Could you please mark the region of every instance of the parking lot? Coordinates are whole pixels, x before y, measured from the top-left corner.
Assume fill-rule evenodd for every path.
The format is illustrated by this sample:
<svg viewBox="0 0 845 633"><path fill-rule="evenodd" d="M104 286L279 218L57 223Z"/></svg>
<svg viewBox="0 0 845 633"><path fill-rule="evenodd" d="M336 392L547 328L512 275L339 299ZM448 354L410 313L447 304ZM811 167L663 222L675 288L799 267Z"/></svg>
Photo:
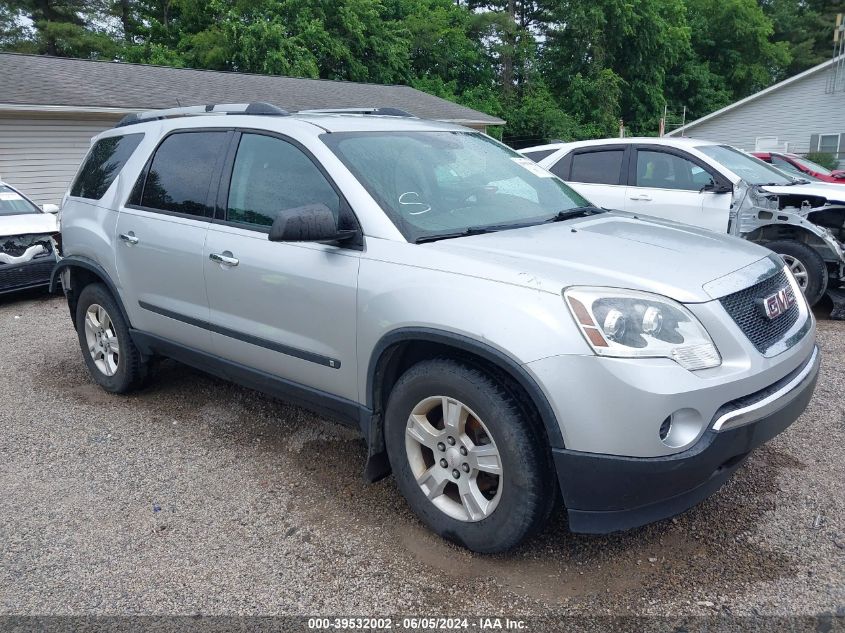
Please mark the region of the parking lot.
<svg viewBox="0 0 845 633"><path fill-rule="evenodd" d="M508 556L478 556L443 542L423 528L407 507L391 479L367 486L361 477L365 448L354 432L254 392L234 386L169 361L161 364L146 389L129 397L110 396L92 383L85 369L63 299L32 293L0 299L0 605L7 614L416 614L420 615L497 614L809 614L845 611L845 367L845 323L819 321L823 368L814 399L798 422L755 454L720 493L678 518L619 535L592 537L570 535L561 513L546 532Z"/></svg>

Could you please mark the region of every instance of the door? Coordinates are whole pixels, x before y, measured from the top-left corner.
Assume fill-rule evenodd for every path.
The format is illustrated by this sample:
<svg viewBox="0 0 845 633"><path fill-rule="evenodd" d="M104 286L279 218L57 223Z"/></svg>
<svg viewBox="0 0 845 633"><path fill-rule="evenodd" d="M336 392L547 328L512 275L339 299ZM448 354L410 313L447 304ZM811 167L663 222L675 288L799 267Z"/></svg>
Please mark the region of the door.
<svg viewBox="0 0 845 633"><path fill-rule="evenodd" d="M594 146L573 150L548 169L565 181L590 202L601 207L623 210L625 206L626 176L626 147L622 145L610 145L606 146Z"/></svg>
<svg viewBox="0 0 845 633"><path fill-rule="evenodd" d="M324 204L333 211L342 229L358 225L342 198L312 158L293 142L277 136L243 132L221 188L218 217L210 227L205 249L204 263L215 352L222 357L317 390L326 391L357 402L356 303L359 251L331 244L270 242L268 236L270 226L279 212L312 204Z"/></svg>
<svg viewBox="0 0 845 633"><path fill-rule="evenodd" d="M117 223L116 266L130 320L137 329L195 348L208 351L212 341L207 326L209 308L205 291L203 248L213 208L212 203L216 188L212 186L231 134L225 131L176 132L166 137L159 146L135 186L126 206L121 207Z"/></svg>
<svg viewBox="0 0 845 633"><path fill-rule="evenodd" d="M626 190L625 211L684 223L722 233L726 233L728 229L731 195L707 191L718 179L704 163L678 151L671 151L653 147L649 148L637 147L629 171L629 185Z"/></svg>

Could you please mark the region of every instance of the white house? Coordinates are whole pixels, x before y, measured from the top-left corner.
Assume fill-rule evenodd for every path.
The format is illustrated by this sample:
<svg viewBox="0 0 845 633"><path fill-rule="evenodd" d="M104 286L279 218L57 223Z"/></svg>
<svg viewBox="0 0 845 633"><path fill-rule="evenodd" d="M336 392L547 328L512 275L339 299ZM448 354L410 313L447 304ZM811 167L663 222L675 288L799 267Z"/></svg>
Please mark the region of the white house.
<svg viewBox="0 0 845 633"><path fill-rule="evenodd" d="M842 167L845 162L845 58L838 58L814 67L672 131L667 136L685 136L731 144L747 151L779 150L803 154L814 150L836 154Z"/></svg>
<svg viewBox="0 0 845 633"><path fill-rule="evenodd" d="M452 122L478 129L505 124L502 120L409 87L211 71L5 53L0 55L0 178L19 188L39 204L59 202L90 144L91 137L114 125L126 114L145 110L214 103L268 102L288 110L331 108L397 108L423 118Z"/></svg>

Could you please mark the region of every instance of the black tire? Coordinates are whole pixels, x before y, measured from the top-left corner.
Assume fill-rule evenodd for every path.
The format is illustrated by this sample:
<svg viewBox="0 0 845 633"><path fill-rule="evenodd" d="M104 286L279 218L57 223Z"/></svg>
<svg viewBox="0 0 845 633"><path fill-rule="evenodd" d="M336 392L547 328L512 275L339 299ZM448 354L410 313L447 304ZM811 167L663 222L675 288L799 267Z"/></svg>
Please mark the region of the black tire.
<svg viewBox="0 0 845 633"><path fill-rule="evenodd" d="M548 444L540 422L527 412L503 386L480 369L445 358L420 362L402 375L390 394L385 417L385 438L389 460L399 488L412 509L431 530L443 537L476 552L491 553L507 551L537 532L545 525L557 500L557 484ZM406 449L406 431L411 413L417 404L434 396L444 396L458 400L474 412L486 427L499 453L502 471L500 482L501 492L495 507L486 517L473 522L456 518L446 513L427 497L416 480Z"/></svg>
<svg viewBox="0 0 845 633"><path fill-rule="evenodd" d="M808 303L812 306L820 301L827 289L828 281L828 274L826 264L820 255L812 248L801 242L790 240L781 240L765 244L769 249L785 257L788 265L791 261L797 261L802 268L807 271L807 282L803 290Z"/></svg>
<svg viewBox="0 0 845 633"><path fill-rule="evenodd" d="M76 308L75 323L83 357L89 372L94 381L106 391L114 393L127 393L141 386L147 374L147 364L131 339L128 326L115 300L109 290L102 284L96 283L85 286L80 294ZM95 304L101 306L107 313L119 346L116 367L113 375L108 375L97 366L87 344L85 321L88 308Z"/></svg>

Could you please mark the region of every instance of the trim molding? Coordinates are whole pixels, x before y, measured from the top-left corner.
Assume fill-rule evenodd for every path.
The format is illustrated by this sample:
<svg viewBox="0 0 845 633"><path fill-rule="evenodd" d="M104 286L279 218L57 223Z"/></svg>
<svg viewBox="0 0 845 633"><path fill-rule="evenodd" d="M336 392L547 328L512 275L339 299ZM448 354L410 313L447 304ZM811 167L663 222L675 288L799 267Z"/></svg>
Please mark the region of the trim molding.
<svg viewBox="0 0 845 633"><path fill-rule="evenodd" d="M142 309L200 328L257 346L334 369L340 369L341 361L336 359L279 343L218 325L199 319L191 317L141 301L137 303Z"/></svg>

